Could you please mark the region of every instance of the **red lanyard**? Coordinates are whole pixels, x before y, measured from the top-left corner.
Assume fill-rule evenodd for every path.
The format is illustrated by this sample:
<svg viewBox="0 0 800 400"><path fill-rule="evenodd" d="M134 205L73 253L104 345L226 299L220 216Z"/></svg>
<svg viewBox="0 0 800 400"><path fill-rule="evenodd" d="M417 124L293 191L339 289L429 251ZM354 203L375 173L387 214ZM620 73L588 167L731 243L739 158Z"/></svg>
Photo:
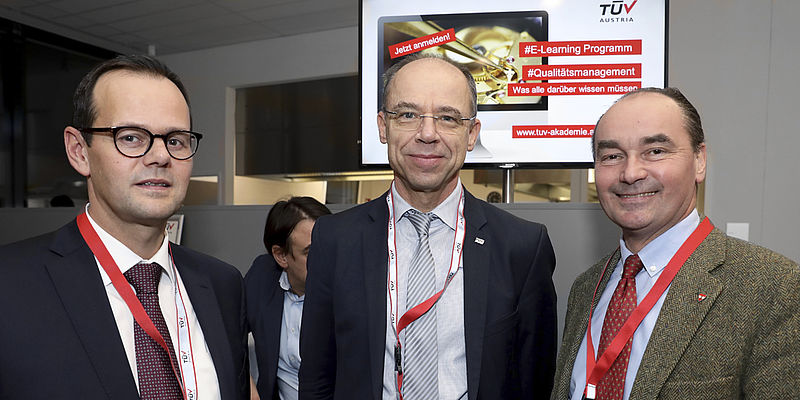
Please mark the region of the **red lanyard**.
<svg viewBox="0 0 800 400"><path fill-rule="evenodd" d="M399 397L402 400L402 377L403 379L401 352L402 346L399 339L400 332L406 327L431 309L441 297L443 293L458 271L458 266L461 261L465 232L464 203L463 187L461 187L458 206L455 234L453 242L449 268L447 277L442 289L429 298L404 313L395 327L396 341L394 352L395 360L395 369L397 373L397 381ZM393 204L393 194L391 188L386 198L389 211L388 230L389 276L387 286L389 293L390 307L390 319L394 327L397 313L394 308L397 304L398 290L397 267L396 222Z"/></svg>
<svg viewBox="0 0 800 400"><path fill-rule="evenodd" d="M99 262L101 266L111 280L114 287L123 299L128 307L138 325L169 354L171 353L169 348L165 341L149 317L113 258L92 226L85 212L77 216L77 224L80 232L85 241ZM171 356L169 359L185 399L186 394L178 368L175 364Z"/></svg>
<svg viewBox="0 0 800 400"><path fill-rule="evenodd" d="M669 262L653 287L648 293L640 304L636 307L610 344L595 363L595 353L591 337L592 311L591 307L594 303L596 294L611 259L607 262L595 289L590 307L586 338L587 344L587 377L584 395L585 399L594 399L596 386L607 372L637 328L669 286L684 263L713 229L713 225L706 216L698 226L681 246Z"/></svg>

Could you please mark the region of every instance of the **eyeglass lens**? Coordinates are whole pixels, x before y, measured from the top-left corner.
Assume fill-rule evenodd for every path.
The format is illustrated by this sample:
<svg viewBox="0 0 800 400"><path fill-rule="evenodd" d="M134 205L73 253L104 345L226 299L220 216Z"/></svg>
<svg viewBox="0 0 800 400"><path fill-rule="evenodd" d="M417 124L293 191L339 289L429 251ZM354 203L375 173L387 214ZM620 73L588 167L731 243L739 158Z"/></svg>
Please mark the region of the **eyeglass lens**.
<svg viewBox="0 0 800 400"><path fill-rule="evenodd" d="M422 126L424 118L432 118L434 122L435 127L438 132L447 133L458 133L463 127L465 122L460 116L449 114L424 115L413 112L398 112L395 116L395 121L397 122L398 128L406 130L418 130Z"/></svg>
<svg viewBox="0 0 800 400"><path fill-rule="evenodd" d="M115 134L115 143L119 151L123 154L130 157L137 157L142 156L151 148L151 142L154 138L146 130L132 127L121 129ZM197 137L189 132L183 131L169 132L166 136L157 136L163 139L168 152L173 158L180 159L186 159L191 157L196 151L198 144Z"/></svg>

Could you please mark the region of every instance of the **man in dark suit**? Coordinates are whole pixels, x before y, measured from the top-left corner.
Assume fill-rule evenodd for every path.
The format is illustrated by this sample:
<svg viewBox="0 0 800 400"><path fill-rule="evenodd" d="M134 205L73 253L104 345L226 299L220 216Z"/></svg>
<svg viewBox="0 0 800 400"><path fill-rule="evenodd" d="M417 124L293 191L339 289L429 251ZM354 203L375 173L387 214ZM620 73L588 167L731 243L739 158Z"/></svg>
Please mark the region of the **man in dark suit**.
<svg viewBox="0 0 800 400"><path fill-rule="evenodd" d="M190 112L185 91L178 77L157 60L142 56L121 56L98 65L84 77L75 93L73 125L64 129L64 140L69 163L86 178L90 202L85 213L55 232L0 248L0 314L4 320L0 332L0 399L175 399L179 398L242 399L249 396L243 282L237 269L213 258L167 242L165 227L168 217L178 209L186 192L200 135L190 131Z"/></svg>
<svg viewBox="0 0 800 400"><path fill-rule="evenodd" d="M468 194L457 176L466 156L478 138L481 123L476 118L475 84L469 72L443 58L412 56L391 67L384 76L383 107L377 116L381 142L386 144L395 179L386 196L318 221L312 235L301 340L300 399L396 399L400 392L405 399L498 399L539 398L550 391L555 357L556 324L555 293L552 281L555 257L545 226L519 219Z"/></svg>
<svg viewBox="0 0 800 400"><path fill-rule="evenodd" d="M621 246L577 278L571 289L561 350L558 360L553 400L590 398L607 399L774 399L797 398L800 384L800 270L795 262L767 249L724 235L696 211L696 186L706 178L706 146L698 112L677 89L644 88L623 96L598 122L593 140L596 184L600 203L609 218L622 228Z"/></svg>
<svg viewBox="0 0 800 400"><path fill-rule="evenodd" d="M301 363L299 352L299 339L305 291L306 261L311 242L311 233L316 220L321 216L330 214L329 209L312 197L300 196L277 202L271 207L266 221L263 240L267 253L256 258L245 276L248 326L254 337L256 358L258 363L258 379L257 390L262 400L292 399L297 398L299 368Z"/></svg>

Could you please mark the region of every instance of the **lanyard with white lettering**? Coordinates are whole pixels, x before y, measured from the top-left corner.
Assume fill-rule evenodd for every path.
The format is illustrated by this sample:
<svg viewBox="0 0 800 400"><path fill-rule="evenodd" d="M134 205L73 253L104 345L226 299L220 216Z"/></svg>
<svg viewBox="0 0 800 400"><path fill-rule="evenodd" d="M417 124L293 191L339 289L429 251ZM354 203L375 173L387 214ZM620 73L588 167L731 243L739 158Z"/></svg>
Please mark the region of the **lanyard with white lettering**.
<svg viewBox="0 0 800 400"><path fill-rule="evenodd" d="M123 299L138 325L169 354L170 350L162 336L144 309L131 287L88 219L85 212L77 216L77 224L82 237L89 247L100 265L109 277L114 287ZM171 356L170 362L179 384L185 400L197 400L197 385L191 349L191 337L186 316L186 308L180 290L177 286L175 292L176 311L178 316L179 348L181 352L181 364L187 364L175 366ZM178 286L176 270L170 248L170 260L176 281L174 284Z"/></svg>
<svg viewBox="0 0 800 400"><path fill-rule="evenodd" d="M395 361L395 368L397 375L398 393L402 400L402 379L403 375L401 353L402 346L399 337L401 331L432 308L441 297L443 293L458 271L458 267L461 261L465 232L464 203L464 192L462 186L460 190L455 233L452 248L448 274L442 289L426 300L410 309L407 309L398 322L397 317L399 313L398 296L398 270L396 236L396 223L392 190L387 194L386 199L389 212L387 242L388 240L388 263L389 275L387 287L389 292L390 302L390 319L395 332L396 342L394 351Z"/></svg>
<svg viewBox="0 0 800 400"><path fill-rule="evenodd" d="M675 253L654 285L642 301L632 312L622 327L602 355L595 362L595 353L591 335L592 313L591 304L594 304L595 297L611 259L607 261L596 287L590 304L589 317L586 338L587 346L586 377L586 386L584 392L584 399L595 399L597 385L611 367L626 344L642 321L670 285L682 266L700 244L710 233L714 227L707 216L698 226Z"/></svg>
<svg viewBox="0 0 800 400"><path fill-rule="evenodd" d="M177 270L171 250L171 243L169 246L171 266L173 271L174 281L175 304L178 328L178 346L180 354L178 358L179 364L183 378L185 398L188 400L197 400L198 396L197 385L196 372L192 349L191 338L188 315L178 280Z"/></svg>

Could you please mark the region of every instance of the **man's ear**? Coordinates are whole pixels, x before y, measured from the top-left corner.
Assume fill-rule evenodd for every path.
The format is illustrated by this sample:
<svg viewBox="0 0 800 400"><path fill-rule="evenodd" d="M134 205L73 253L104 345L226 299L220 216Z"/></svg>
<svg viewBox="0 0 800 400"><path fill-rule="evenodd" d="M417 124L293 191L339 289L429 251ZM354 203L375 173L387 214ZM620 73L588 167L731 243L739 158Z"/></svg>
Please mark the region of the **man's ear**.
<svg viewBox="0 0 800 400"><path fill-rule="evenodd" d="M469 131L468 136L467 151L472 151L474 148L480 133L481 128L481 124L480 120L476 118L473 123Z"/></svg>
<svg viewBox="0 0 800 400"><path fill-rule="evenodd" d="M379 131L379 139L382 144L387 144L388 140L386 129L387 129L387 123L385 113L382 111L380 111L377 116L377 123Z"/></svg>
<svg viewBox="0 0 800 400"><path fill-rule="evenodd" d="M707 158L706 147L705 143L701 143L698 150L695 154L696 177L695 178L696 183L698 184L704 181L706 174L706 166Z"/></svg>
<svg viewBox="0 0 800 400"><path fill-rule="evenodd" d="M271 249L272 255L276 262L281 268L285 270L288 268L287 253L283 248L277 245L273 245Z"/></svg>
<svg viewBox="0 0 800 400"><path fill-rule="evenodd" d="M91 175L90 170L90 164L88 156L88 147L89 147L80 131L68 125L64 130L64 141L67 157L69 162L74 169L84 177L88 177Z"/></svg>

